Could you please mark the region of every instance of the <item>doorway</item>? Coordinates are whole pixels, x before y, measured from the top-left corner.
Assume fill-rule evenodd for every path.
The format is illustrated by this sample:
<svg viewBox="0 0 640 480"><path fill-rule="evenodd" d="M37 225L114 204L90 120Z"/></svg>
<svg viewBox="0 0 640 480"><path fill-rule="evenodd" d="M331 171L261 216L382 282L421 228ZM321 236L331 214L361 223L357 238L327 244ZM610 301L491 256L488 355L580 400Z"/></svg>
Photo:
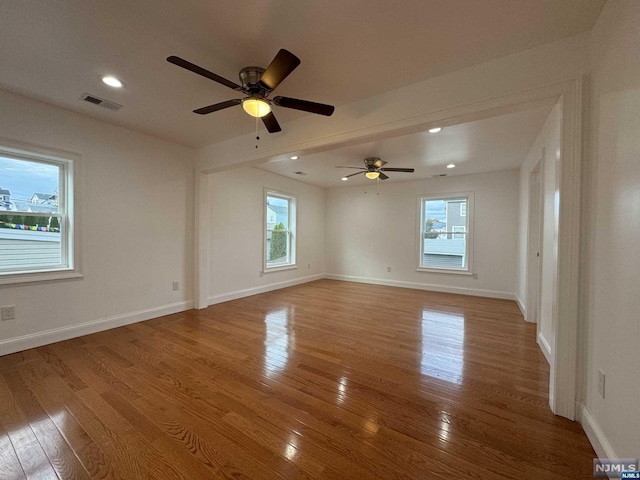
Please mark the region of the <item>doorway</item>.
<svg viewBox="0 0 640 480"><path fill-rule="evenodd" d="M541 293L541 273L543 248L542 233L543 218L544 213L542 200L543 196L543 177L542 173L544 154L544 150L530 172L529 179L529 201L527 255L527 282L526 293L527 297L526 316L526 321L537 324L537 333L539 333L540 327Z"/></svg>

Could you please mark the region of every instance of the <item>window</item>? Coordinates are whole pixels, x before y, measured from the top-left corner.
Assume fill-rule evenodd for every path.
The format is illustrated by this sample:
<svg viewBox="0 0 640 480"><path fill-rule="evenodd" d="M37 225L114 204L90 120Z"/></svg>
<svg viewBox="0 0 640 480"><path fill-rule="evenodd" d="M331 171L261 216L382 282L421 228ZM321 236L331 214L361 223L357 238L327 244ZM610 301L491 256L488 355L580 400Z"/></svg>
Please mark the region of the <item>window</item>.
<svg viewBox="0 0 640 480"><path fill-rule="evenodd" d="M464 226L452 226L452 232L464 232L466 231L466 227ZM453 236L454 239L460 239L464 238L464 235L454 233Z"/></svg>
<svg viewBox="0 0 640 480"><path fill-rule="evenodd" d="M296 267L296 196L269 190L265 190L265 215L264 258L264 272Z"/></svg>
<svg viewBox="0 0 640 480"><path fill-rule="evenodd" d="M77 227L75 217L77 213L74 207L74 175L78 175L80 158L74 155L8 141L0 139L0 284L5 284L75 277L80 276Z"/></svg>
<svg viewBox="0 0 640 480"><path fill-rule="evenodd" d="M420 224L419 231L419 258L418 269L426 271L472 274L471 260L472 230L471 220L473 209L473 197L471 193L462 194L433 196L424 196L419 199Z"/></svg>

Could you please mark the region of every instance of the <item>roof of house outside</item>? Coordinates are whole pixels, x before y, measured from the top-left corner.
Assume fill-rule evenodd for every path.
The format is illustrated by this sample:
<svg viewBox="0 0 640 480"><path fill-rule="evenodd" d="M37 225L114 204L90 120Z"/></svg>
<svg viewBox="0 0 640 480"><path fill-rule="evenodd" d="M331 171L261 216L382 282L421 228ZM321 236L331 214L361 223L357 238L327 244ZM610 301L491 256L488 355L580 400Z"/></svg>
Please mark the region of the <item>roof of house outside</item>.
<svg viewBox="0 0 640 480"><path fill-rule="evenodd" d="M54 205L39 204L35 204L29 201L25 200L13 200L9 203L0 203L0 211L24 212L41 213L57 213L58 207Z"/></svg>
<svg viewBox="0 0 640 480"><path fill-rule="evenodd" d="M34 193L32 197L32 198L36 197L41 200L48 200L57 198L57 195L55 194L35 193Z"/></svg>

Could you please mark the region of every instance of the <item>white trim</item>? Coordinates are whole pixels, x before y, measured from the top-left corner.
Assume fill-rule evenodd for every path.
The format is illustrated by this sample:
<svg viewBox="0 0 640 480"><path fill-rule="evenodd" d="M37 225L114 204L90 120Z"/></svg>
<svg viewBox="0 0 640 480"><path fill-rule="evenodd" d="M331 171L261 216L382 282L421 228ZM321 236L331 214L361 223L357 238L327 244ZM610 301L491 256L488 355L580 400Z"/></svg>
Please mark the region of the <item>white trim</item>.
<svg viewBox="0 0 640 480"><path fill-rule="evenodd" d="M571 420L575 419L575 403L577 396L577 377L578 321L580 254L580 185L582 154L582 78L565 84L561 95L562 108L561 156L558 167L560 173L556 178L556 193L559 197L559 214L556 220L557 230L557 257L555 279L553 287L554 295L553 322L554 330L550 386L552 412Z"/></svg>
<svg viewBox="0 0 640 480"><path fill-rule="evenodd" d="M210 218L209 190L209 175L197 172L195 173L195 190L194 195L195 199L194 220L194 254L193 258L194 276L194 308L199 309L205 309L207 305L210 278L209 249Z"/></svg>
<svg viewBox="0 0 640 480"><path fill-rule="evenodd" d="M264 293L289 287L322 279L326 277L322 273L314 275L286 281L240 290L208 297L209 306L229 301Z"/></svg>
<svg viewBox="0 0 640 480"><path fill-rule="evenodd" d="M464 270L457 270L452 268L450 269L430 267L429 268L425 267L418 267L415 272L430 273L444 274L463 275L471 276L475 275L475 272Z"/></svg>
<svg viewBox="0 0 640 480"><path fill-rule="evenodd" d="M578 401L576 408L578 419L599 459L610 458L621 458L616 453L602 430L590 411L584 403ZM608 477L611 478L619 478L617 477Z"/></svg>
<svg viewBox="0 0 640 480"><path fill-rule="evenodd" d="M539 346L547 361L550 366L552 365L551 348L548 342L541 332L539 332L537 336L537 343Z"/></svg>
<svg viewBox="0 0 640 480"><path fill-rule="evenodd" d="M193 308L193 301L184 301L157 307L109 317L69 326L38 332L0 341L0 356L17 352L98 332L122 326L189 310Z"/></svg>
<svg viewBox="0 0 640 480"><path fill-rule="evenodd" d="M516 293L515 298L515 300L526 322L527 320L528 322L527 317L526 309L524 305L524 304L518 295Z"/></svg>
<svg viewBox="0 0 640 480"><path fill-rule="evenodd" d="M286 264L282 266L276 266L265 269L261 272L264 274L277 272L289 270L294 270L298 268L298 264Z"/></svg>
<svg viewBox="0 0 640 480"><path fill-rule="evenodd" d="M447 286L412 282L398 281L361 277L330 274L325 274L323 278L334 280L380 285L396 287L423 290L483 297L513 300L515 300L515 294L507 292L498 291Z"/></svg>

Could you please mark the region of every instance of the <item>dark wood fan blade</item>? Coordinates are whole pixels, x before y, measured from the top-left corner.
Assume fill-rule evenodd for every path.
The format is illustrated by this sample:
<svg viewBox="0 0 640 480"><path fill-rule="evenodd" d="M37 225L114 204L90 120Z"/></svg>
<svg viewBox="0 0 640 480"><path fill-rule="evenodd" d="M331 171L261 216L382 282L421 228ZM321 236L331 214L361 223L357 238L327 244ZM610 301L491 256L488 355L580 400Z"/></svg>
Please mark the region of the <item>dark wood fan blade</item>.
<svg viewBox="0 0 640 480"><path fill-rule="evenodd" d="M327 116L331 116L335 110L334 106L303 100L293 98L277 96L272 100L276 105L284 107Z"/></svg>
<svg viewBox="0 0 640 480"><path fill-rule="evenodd" d="M368 170L365 168L361 167L343 166L337 166L334 168L344 168L353 169L364 170Z"/></svg>
<svg viewBox="0 0 640 480"><path fill-rule="evenodd" d="M194 114L195 113L202 115L211 113L227 108L238 105L242 103L242 99L234 99L204 107L194 110Z"/></svg>
<svg viewBox="0 0 640 480"><path fill-rule="evenodd" d="M387 162L380 159L379 159L373 164L376 168L380 168L384 166Z"/></svg>
<svg viewBox="0 0 640 480"><path fill-rule="evenodd" d="M266 88L272 91L301 63L300 59L290 52L284 49L281 49L274 58L261 77L260 84Z"/></svg>
<svg viewBox="0 0 640 480"><path fill-rule="evenodd" d="M365 173L367 172L361 171L363 172L358 172L348 175L347 175L343 178L348 178L353 176Z"/></svg>
<svg viewBox="0 0 640 480"><path fill-rule="evenodd" d="M281 128L273 113L271 112L266 115L262 117L261 117L263 122L269 133L273 133L280 132Z"/></svg>
<svg viewBox="0 0 640 480"><path fill-rule="evenodd" d="M378 178L381 180L385 180L389 178L388 176L381 172L380 173Z"/></svg>
<svg viewBox="0 0 640 480"><path fill-rule="evenodd" d="M380 168L380 171L396 172L400 172L413 173L415 169L411 168Z"/></svg>
<svg viewBox="0 0 640 480"><path fill-rule="evenodd" d="M241 90L241 86L216 74L194 64L179 57L173 56L168 56L167 61L190 71L197 74L212 80L223 85L235 90Z"/></svg>

